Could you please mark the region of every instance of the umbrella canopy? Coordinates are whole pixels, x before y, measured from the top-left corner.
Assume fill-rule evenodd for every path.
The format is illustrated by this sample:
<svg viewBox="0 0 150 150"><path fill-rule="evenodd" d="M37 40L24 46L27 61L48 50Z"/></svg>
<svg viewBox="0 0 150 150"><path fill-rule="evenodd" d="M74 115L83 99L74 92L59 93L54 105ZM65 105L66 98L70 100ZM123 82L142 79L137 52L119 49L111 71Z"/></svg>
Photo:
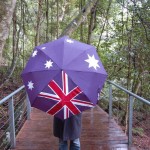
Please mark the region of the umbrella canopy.
<svg viewBox="0 0 150 150"><path fill-rule="evenodd" d="M21 75L27 92L30 100L31 106L37 108L62 119L66 119L83 111L96 105L98 99L98 95L102 88L107 77L107 74L100 60L96 51L95 47L72 39L66 36L63 37L48 43L46 43L36 47L35 48L26 66Z"/></svg>

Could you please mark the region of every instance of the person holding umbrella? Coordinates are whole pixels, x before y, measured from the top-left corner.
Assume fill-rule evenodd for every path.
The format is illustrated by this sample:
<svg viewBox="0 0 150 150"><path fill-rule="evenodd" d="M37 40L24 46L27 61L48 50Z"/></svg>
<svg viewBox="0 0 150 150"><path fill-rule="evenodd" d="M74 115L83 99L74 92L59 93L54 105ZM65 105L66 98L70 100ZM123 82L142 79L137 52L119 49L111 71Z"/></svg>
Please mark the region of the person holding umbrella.
<svg viewBox="0 0 150 150"><path fill-rule="evenodd" d="M68 148L69 146L69 150L80 150L80 143L81 127L81 119L82 114L80 112L80 114L72 116L70 118L63 120L60 119L56 117L54 117L54 129L53 127L54 131L52 132L54 132L54 136L59 138L59 150L68 150ZM70 146L68 142L70 141Z"/></svg>
<svg viewBox="0 0 150 150"><path fill-rule="evenodd" d="M70 140L70 150L80 150L80 142L79 138L81 133L81 112L94 107L97 103L98 95L103 87L105 81L107 77L107 74L101 62L94 46L83 43L70 38L65 36L58 39L35 47L34 50L21 75L32 107L37 108L49 114L54 116L54 136L59 137L59 146L60 150L66 150L68 146L67 141Z"/></svg>

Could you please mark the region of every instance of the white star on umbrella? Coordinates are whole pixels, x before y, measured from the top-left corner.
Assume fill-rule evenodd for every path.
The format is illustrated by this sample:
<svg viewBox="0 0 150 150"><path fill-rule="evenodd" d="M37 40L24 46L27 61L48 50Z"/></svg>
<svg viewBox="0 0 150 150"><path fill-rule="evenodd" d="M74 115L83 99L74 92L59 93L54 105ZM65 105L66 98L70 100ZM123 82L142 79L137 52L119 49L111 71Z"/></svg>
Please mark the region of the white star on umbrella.
<svg viewBox="0 0 150 150"><path fill-rule="evenodd" d="M36 50L32 53L32 57L35 57L36 56L38 51Z"/></svg>
<svg viewBox="0 0 150 150"><path fill-rule="evenodd" d="M47 48L45 47L40 48L43 50Z"/></svg>
<svg viewBox="0 0 150 150"><path fill-rule="evenodd" d="M67 39L66 42L70 43L74 43L74 41L70 39Z"/></svg>
<svg viewBox="0 0 150 150"><path fill-rule="evenodd" d="M49 68L53 66L52 64L54 63L50 60L48 62L47 60L45 64L45 68L51 69Z"/></svg>
<svg viewBox="0 0 150 150"><path fill-rule="evenodd" d="M93 56L90 56L88 53L88 59L84 60L89 63L89 66L87 67L91 68L92 66L96 71L98 66L99 69L100 67L98 63L100 61L96 59L95 58L94 54Z"/></svg>
<svg viewBox="0 0 150 150"><path fill-rule="evenodd" d="M28 88L28 89L32 90L34 88L33 84L35 84L31 81L28 81L28 86L27 84Z"/></svg>

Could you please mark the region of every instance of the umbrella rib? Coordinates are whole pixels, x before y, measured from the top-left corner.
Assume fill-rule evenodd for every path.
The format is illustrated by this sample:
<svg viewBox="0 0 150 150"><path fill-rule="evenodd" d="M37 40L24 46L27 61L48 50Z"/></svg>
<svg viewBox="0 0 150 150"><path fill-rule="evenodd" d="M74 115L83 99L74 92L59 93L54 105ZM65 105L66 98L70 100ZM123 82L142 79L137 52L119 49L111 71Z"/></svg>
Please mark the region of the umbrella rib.
<svg viewBox="0 0 150 150"><path fill-rule="evenodd" d="M100 74L106 76L106 74L105 73L101 73L94 71L93 72L90 70L88 71L84 71L84 73L93 73ZM70 69L65 69L66 73L68 71L81 72L83 72L83 70L76 70L78 69L74 70Z"/></svg>

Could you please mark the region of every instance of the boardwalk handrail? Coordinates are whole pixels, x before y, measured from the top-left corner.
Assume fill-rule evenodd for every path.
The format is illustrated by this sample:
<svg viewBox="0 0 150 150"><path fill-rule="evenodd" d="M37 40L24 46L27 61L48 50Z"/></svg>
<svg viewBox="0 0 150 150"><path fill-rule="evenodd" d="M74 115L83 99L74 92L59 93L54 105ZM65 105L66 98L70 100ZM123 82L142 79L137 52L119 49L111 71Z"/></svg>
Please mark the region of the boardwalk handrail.
<svg viewBox="0 0 150 150"><path fill-rule="evenodd" d="M130 91L129 91L126 89L120 86L113 82L108 80L107 82L109 83L109 117L112 118L112 85L127 93L129 96L129 108L128 121L129 119L128 124L128 144L131 145L132 143L132 130L133 114L133 97L150 106L150 101L147 100L135 94Z"/></svg>
<svg viewBox="0 0 150 150"><path fill-rule="evenodd" d="M10 135L10 142L11 148L14 148L16 144L16 140L15 133L16 133L15 128L15 120L14 105L14 96L21 91L25 89L23 88L26 86L22 86L16 90L1 100L0 101L0 105L1 105L6 102L8 101L8 115L9 119ZM28 96L26 94L27 104L27 119L31 118L30 117L31 108L28 100Z"/></svg>
<svg viewBox="0 0 150 150"><path fill-rule="evenodd" d="M138 99L144 103L148 105L150 105L150 101L147 100L133 93L111 81L107 81L109 84L109 116L111 119L112 115L112 85L115 86L125 92L129 95L129 114L128 133L128 143L129 145L132 144L132 128L133 112L133 97L134 97ZM16 90L1 100L0 101L0 105L1 105L7 101L8 101L9 117L10 134L11 144L11 148L14 148L16 144L15 129L14 111L14 106L13 101L14 103L14 99L13 97L22 90L24 89L24 86L22 86ZM29 120L30 116L31 109L30 105L27 94L26 96L27 102L27 117Z"/></svg>
<svg viewBox="0 0 150 150"><path fill-rule="evenodd" d="M126 89L122 87L111 81L107 81L108 83L113 85L125 92L128 93L128 94L133 96L134 97L147 104L150 105L150 101L147 100L135 94L130 91L129 91Z"/></svg>
<svg viewBox="0 0 150 150"><path fill-rule="evenodd" d="M8 100L10 99L8 98L10 98L19 92L23 89L24 89L24 86L22 86L7 96L5 97L1 100L0 101L0 106L2 104Z"/></svg>

